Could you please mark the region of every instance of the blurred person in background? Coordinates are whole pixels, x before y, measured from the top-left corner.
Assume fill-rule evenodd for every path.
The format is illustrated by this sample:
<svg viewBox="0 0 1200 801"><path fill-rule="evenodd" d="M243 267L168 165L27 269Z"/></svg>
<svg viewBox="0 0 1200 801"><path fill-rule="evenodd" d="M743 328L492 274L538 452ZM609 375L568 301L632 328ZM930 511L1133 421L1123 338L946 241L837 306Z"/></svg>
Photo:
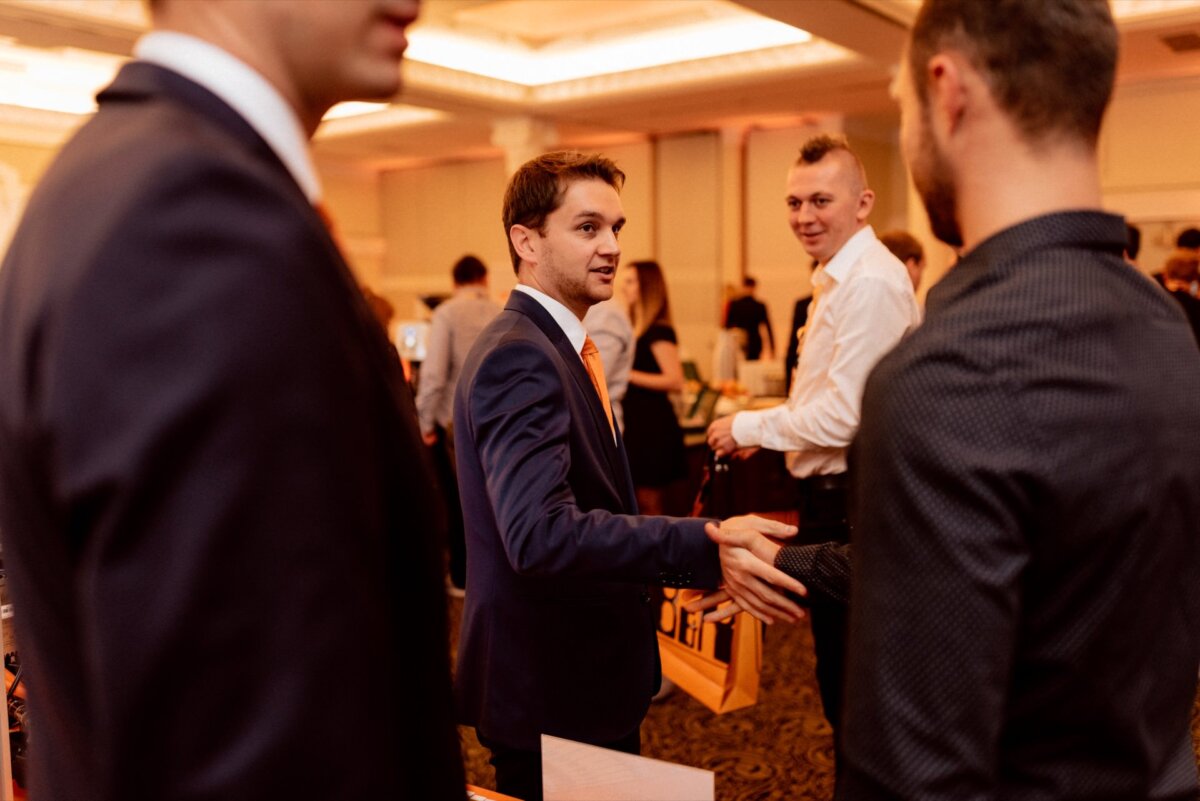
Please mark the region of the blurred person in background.
<svg viewBox="0 0 1200 801"><path fill-rule="evenodd" d="M920 281L926 265L925 260L924 250L919 240L907 231L897 229L885 232L879 235L879 239L904 265L911 280L914 292L919 289Z"/></svg>
<svg viewBox="0 0 1200 801"><path fill-rule="evenodd" d="M596 345L605 368L605 374L611 407L617 427L624 432L624 398L628 388L630 372L633 364L635 339L626 304L616 296L591 306L584 318L584 326Z"/></svg>
<svg viewBox="0 0 1200 801"><path fill-rule="evenodd" d="M423 441L432 449L446 508L449 556L447 590L452 597L461 597L465 586L466 559L462 515L454 467L453 404L455 389L460 371L470 349L481 331L499 313L500 308L488 295L487 267L477 256L465 255L452 267L453 295L437 306L432 315L425 357L419 373L416 404Z"/></svg>
<svg viewBox="0 0 1200 801"><path fill-rule="evenodd" d="M687 475L682 431L669 394L682 390L684 374L670 312L666 283L660 266L655 261L636 261L626 267L620 281L621 295L628 308L636 338L635 353L625 400L625 443L640 510L644 514L664 514L665 488Z"/></svg>
<svg viewBox="0 0 1200 801"><path fill-rule="evenodd" d="M747 276L742 279L742 291L740 296L729 301L725 315L724 327L728 329L738 329L744 333L744 357L750 361L761 359L770 360L774 358L775 349L773 333L770 325L767 307L755 297L757 282L753 277Z"/></svg>
<svg viewBox="0 0 1200 801"><path fill-rule="evenodd" d="M1168 259L1164 267L1162 285L1181 308L1188 320L1196 339L1200 344L1200 251L1177 249Z"/></svg>

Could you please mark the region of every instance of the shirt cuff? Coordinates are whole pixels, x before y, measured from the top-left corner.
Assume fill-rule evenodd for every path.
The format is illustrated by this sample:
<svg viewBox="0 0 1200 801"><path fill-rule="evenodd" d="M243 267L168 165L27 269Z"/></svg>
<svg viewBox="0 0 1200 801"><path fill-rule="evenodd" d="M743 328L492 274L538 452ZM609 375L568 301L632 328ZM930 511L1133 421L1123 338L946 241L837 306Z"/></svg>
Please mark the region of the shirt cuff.
<svg viewBox="0 0 1200 801"><path fill-rule="evenodd" d="M739 448L761 446L763 435L762 412L743 411L734 414L731 430L732 435Z"/></svg>

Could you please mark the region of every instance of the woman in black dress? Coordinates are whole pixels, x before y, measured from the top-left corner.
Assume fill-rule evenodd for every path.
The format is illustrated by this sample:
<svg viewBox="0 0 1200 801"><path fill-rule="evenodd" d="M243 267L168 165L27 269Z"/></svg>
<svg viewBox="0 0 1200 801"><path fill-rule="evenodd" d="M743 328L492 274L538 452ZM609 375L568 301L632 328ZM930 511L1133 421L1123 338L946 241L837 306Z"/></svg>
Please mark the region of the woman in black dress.
<svg viewBox="0 0 1200 801"><path fill-rule="evenodd" d="M624 402L625 427L624 438L641 514L663 514L664 488L686 476L683 435L668 393L682 390L683 370L671 321L665 282L659 265L653 261L637 261L626 268L621 284L623 301L627 304L636 337L635 357Z"/></svg>

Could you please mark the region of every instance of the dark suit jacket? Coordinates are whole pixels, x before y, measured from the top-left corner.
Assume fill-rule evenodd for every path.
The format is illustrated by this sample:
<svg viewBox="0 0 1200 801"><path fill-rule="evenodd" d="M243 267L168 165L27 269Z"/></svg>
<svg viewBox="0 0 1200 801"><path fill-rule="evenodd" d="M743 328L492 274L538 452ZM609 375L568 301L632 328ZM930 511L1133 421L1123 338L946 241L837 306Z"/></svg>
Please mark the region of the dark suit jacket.
<svg viewBox="0 0 1200 801"><path fill-rule="evenodd" d="M170 71L134 62L100 95L100 111L64 149L33 195L0 275L0 510L22 659L29 671L33 797L44 799L463 799L463 776L453 720L435 518L413 410L399 366L321 222L282 164L241 118L209 92Z"/></svg>
<svg viewBox="0 0 1200 801"><path fill-rule="evenodd" d="M635 496L622 444L614 440L601 404L581 360L554 319L531 296L514 291L504 311L482 333L463 368L455 404L458 474L467 534L468 582L455 681L464 721L487 737L513 748L536 749L541 732L591 743L610 743L632 732L641 722L658 681L658 653L646 582L715 588L720 578L716 550L703 533L703 520L636 516Z"/></svg>

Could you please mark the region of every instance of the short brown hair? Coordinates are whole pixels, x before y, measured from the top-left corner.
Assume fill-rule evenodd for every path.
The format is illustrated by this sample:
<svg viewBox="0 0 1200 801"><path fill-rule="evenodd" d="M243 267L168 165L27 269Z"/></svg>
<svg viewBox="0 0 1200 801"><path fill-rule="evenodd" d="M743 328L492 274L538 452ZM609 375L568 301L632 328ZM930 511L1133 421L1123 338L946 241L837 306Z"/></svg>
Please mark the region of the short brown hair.
<svg viewBox="0 0 1200 801"><path fill-rule="evenodd" d="M620 192L626 176L611 160L598 154L587 154L571 151L557 151L534 158L521 166L511 178L505 192L502 217L514 270L518 271L520 260L508 234L514 225L522 225L542 233L546 218L560 206L569 183L577 180L600 179Z"/></svg>
<svg viewBox="0 0 1200 801"><path fill-rule="evenodd" d="M878 238L885 247L902 262L912 259L919 263L924 257L923 247L918 239L906 231L897 229L880 234Z"/></svg>
<svg viewBox="0 0 1200 801"><path fill-rule="evenodd" d="M856 168L856 172L862 188L867 188L866 172L861 160L851 147L844 135L823 133L811 137L802 144L799 154L794 166L809 165L819 163L829 153L838 151L846 153L851 159Z"/></svg>
<svg viewBox="0 0 1200 801"><path fill-rule="evenodd" d="M994 100L1010 117L1029 142L1064 134L1095 145L1113 88L1117 56L1117 34L1107 0L925 0L911 31L907 60L912 83L923 108L928 105L927 64L935 54L948 48L960 51L987 82Z"/></svg>

